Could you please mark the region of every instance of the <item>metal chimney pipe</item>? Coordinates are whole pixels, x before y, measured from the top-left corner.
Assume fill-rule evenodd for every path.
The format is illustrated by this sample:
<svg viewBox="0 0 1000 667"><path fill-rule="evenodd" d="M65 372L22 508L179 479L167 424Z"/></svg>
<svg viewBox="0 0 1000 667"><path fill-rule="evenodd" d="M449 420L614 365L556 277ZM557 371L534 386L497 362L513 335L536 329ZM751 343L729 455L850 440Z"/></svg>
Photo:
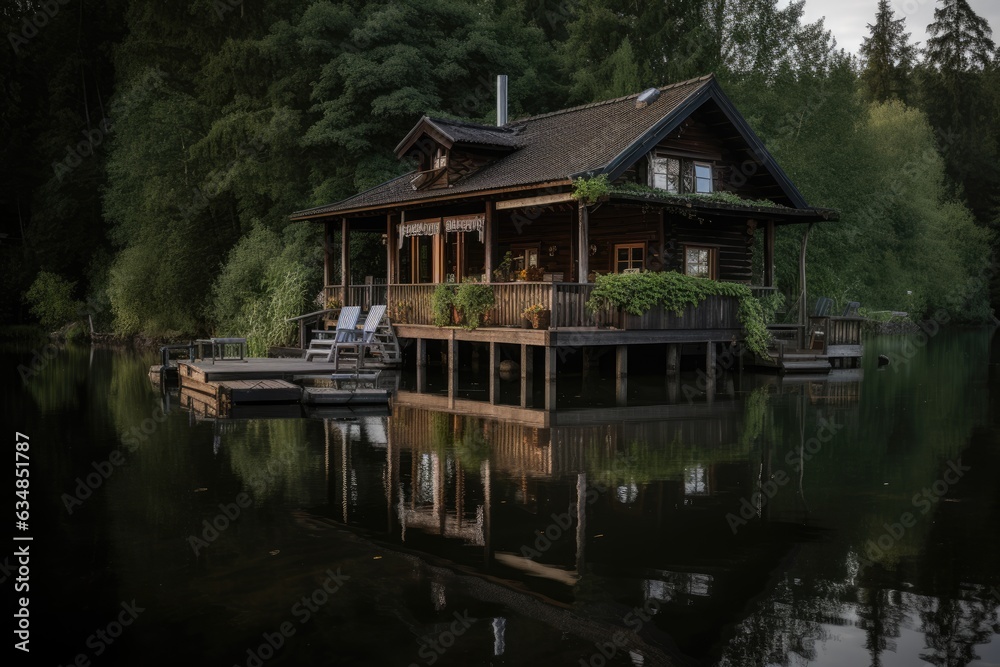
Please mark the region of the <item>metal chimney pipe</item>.
<svg viewBox="0 0 1000 667"><path fill-rule="evenodd" d="M497 80L497 127L506 125L508 121L507 83L508 75L498 75Z"/></svg>

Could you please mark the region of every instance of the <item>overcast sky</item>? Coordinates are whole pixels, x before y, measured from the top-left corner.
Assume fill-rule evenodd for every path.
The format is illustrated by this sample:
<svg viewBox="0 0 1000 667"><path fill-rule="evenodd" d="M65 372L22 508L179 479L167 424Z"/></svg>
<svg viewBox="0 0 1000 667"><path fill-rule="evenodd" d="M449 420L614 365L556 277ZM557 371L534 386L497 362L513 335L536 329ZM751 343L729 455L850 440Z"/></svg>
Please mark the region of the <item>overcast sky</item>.
<svg viewBox="0 0 1000 667"><path fill-rule="evenodd" d="M825 27L832 31L839 46L852 53L857 53L863 37L868 35L867 24L873 23L879 0L806 0L805 11L805 22L812 22L826 16ZM925 45L927 40L926 28L934 19L934 8L940 5L938 0L891 0L897 18L905 16L907 29L911 34L911 39ZM993 41L1000 39L1000 2L996 0L969 0L970 5L976 13L987 20L994 31ZM788 5L787 0L781 4Z"/></svg>

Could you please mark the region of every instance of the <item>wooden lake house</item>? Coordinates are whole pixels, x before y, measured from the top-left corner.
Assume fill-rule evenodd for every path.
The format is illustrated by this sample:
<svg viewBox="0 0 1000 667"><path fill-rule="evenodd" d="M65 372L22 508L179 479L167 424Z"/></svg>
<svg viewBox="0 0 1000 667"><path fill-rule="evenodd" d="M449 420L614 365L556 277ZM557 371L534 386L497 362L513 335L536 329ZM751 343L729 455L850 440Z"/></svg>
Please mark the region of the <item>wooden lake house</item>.
<svg viewBox="0 0 1000 667"><path fill-rule="evenodd" d="M598 274L662 270L749 285L762 296L773 290L775 228L836 220L836 211L810 207L711 75L624 97L507 122L505 76L498 85L498 126L423 116L395 148L399 159L415 165L410 172L342 201L294 213L290 219L324 224L327 241L325 280L327 296L345 304L386 301L398 337L416 341L419 391L424 385L428 341L441 341L447 349L449 397L456 393L460 343L489 345L491 402L496 401L500 346L520 346L521 404L530 403L535 353L545 384L544 408L554 409L559 349L609 345L615 349L618 402L624 402L630 345L671 345L665 372L675 372L679 353L699 344L709 370L716 364L717 346L743 337L734 297L712 297L681 315L655 311L637 317L618 312L589 313L585 307ZM490 283L497 301L486 326L474 330L433 326L430 297L438 284L469 280ZM350 285L349 240L354 231L384 234L387 269L384 286ZM593 204L573 199L575 181L604 175L612 189ZM808 359L829 369L826 347L844 343L860 346L860 327L851 327L844 342L826 338ZM522 310L536 303L551 313L548 329L522 329ZM332 238L341 233L339 276ZM762 270L754 281L755 246ZM796 348L806 347L804 322Z"/></svg>

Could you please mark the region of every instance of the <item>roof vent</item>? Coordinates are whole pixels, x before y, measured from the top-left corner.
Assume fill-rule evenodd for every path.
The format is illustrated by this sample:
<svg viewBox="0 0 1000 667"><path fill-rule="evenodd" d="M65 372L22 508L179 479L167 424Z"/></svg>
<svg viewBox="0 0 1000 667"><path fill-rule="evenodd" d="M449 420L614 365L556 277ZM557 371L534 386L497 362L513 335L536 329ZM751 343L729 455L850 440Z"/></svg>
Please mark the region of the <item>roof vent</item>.
<svg viewBox="0 0 1000 667"><path fill-rule="evenodd" d="M661 93L658 88L650 88L640 93L636 101L636 109L642 109L656 102L659 98Z"/></svg>

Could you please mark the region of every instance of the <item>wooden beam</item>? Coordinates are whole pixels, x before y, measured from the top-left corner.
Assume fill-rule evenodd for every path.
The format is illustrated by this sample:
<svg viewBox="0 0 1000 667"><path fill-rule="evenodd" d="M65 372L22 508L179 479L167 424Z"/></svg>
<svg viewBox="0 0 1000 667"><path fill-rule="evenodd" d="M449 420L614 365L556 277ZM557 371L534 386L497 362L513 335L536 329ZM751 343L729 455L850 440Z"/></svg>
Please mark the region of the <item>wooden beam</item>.
<svg viewBox="0 0 1000 667"><path fill-rule="evenodd" d="M416 367L417 385L416 389L418 393L426 393L427 389L427 339L419 337L416 341Z"/></svg>
<svg viewBox="0 0 1000 667"><path fill-rule="evenodd" d="M504 210L529 207L542 206L573 201L572 194L567 192L558 194L546 195L500 201L496 203L496 210Z"/></svg>
<svg viewBox="0 0 1000 667"><path fill-rule="evenodd" d="M453 408L458 389L458 374L459 366L457 357L458 353L458 342L453 334L447 341L448 382L447 381L449 406Z"/></svg>
<svg viewBox="0 0 1000 667"><path fill-rule="evenodd" d="M547 345L544 349L544 409L549 410L555 410L557 402L556 389L557 389L556 374L558 357L555 348Z"/></svg>
<svg viewBox="0 0 1000 667"><path fill-rule="evenodd" d="M533 371L534 349L532 345L521 344L520 367L520 406L525 409L533 406Z"/></svg>
<svg viewBox="0 0 1000 667"><path fill-rule="evenodd" d="M497 232L495 228L496 222L495 204L492 201L486 202L484 228L484 250L485 254L484 267L487 282L491 281L493 272L494 262L497 252L496 244Z"/></svg>
<svg viewBox="0 0 1000 667"><path fill-rule="evenodd" d="M397 240L397 220L398 216L394 214L390 213L386 215L387 220L386 247L387 269L387 284L395 284L398 282L396 277L397 269L396 265L398 257Z"/></svg>
<svg viewBox="0 0 1000 667"><path fill-rule="evenodd" d="M709 403L713 403L715 392L716 354L716 342L709 341L706 345L705 369L706 375L706 396Z"/></svg>
<svg viewBox="0 0 1000 667"><path fill-rule="evenodd" d="M812 226L811 222L807 227L803 235L801 244L799 262L799 280L800 284L799 307L799 315L800 333L802 337L799 341L799 347L802 348L805 344L804 336L808 322L807 288L806 275L806 258L808 242Z"/></svg>
<svg viewBox="0 0 1000 667"><path fill-rule="evenodd" d="M628 346L624 345L620 345L616 347L616 380L615 384L616 392L616 406L623 407L627 406L628 382L627 384L628 350Z"/></svg>
<svg viewBox="0 0 1000 667"><path fill-rule="evenodd" d="M587 278L589 271L588 265L589 255L589 223L588 219L589 215L588 210L585 204L582 201L578 207L578 262L577 283L584 284L588 282Z"/></svg>
<svg viewBox="0 0 1000 667"><path fill-rule="evenodd" d="M489 400L490 404L494 405L499 401L500 395L500 379L499 375L500 357L500 352L498 344L492 341L489 345Z"/></svg>
<svg viewBox="0 0 1000 667"><path fill-rule="evenodd" d="M678 344L667 344L667 362L666 375L669 377L676 377L679 372L680 349Z"/></svg>
<svg viewBox="0 0 1000 667"><path fill-rule="evenodd" d="M332 221L328 219L324 223L324 287L332 285L333 273L333 261L334 231Z"/></svg>
<svg viewBox="0 0 1000 667"><path fill-rule="evenodd" d="M763 259L764 265L763 285L766 287L774 287L774 262L775 240L775 226L773 220L768 220L765 226L764 249L764 255Z"/></svg>
<svg viewBox="0 0 1000 667"><path fill-rule="evenodd" d="M349 226L347 218L341 218L341 283L343 292L342 301L343 306L349 305L350 266L349 251L350 247L349 240Z"/></svg>

